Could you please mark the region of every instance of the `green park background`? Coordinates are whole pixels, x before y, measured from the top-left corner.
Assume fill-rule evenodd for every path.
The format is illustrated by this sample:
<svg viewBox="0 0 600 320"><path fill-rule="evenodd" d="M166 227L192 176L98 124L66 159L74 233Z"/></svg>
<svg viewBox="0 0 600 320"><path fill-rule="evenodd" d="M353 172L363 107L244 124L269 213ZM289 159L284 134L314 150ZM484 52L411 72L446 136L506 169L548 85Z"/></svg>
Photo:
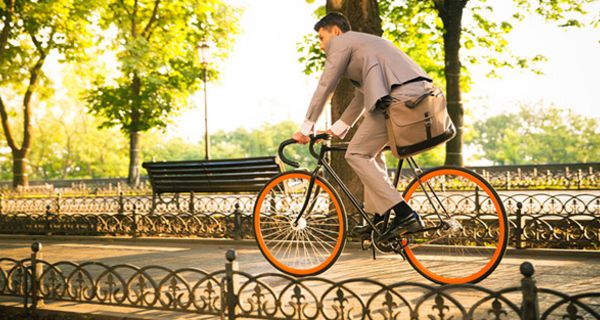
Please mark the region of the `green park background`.
<svg viewBox="0 0 600 320"><path fill-rule="evenodd" d="M184 137L166 136L165 132L175 117L190 107L189 96L203 89L205 79L210 83L218 81L222 64L235 48L236 39L242 31L239 22L245 10L221 0L108 0L45 0L34 1L0 0L0 112L3 128L0 137L0 180L15 180L15 167L21 166L29 180L124 177L132 176L131 165L147 161L203 159L204 140L194 144ZM484 0L457 0L370 1L378 7L367 9L379 19L364 22L379 25L382 36L394 42L434 76L437 85L447 89L448 74L445 59L448 43L448 16L443 12L458 2L462 18L469 17L470 25L464 24L460 32L460 79L459 87L462 93L468 92L474 79L468 69L473 65L487 65L492 77L501 68L524 69L543 74L545 58L539 55L523 57L512 54L506 38L514 24L531 16L542 16L548 23L567 28L598 28L600 13L588 11L596 1L588 0L525 1L514 0L515 11L510 21L495 20L493 6ZM462 145L474 151L473 159L486 160L494 164L529 164L591 162L600 162L600 119L574 113L569 105L544 107L529 104L512 113L503 113L464 124ZM255 129L231 128L210 134L211 158L218 159L274 155L279 143L297 130L301 119L263 124ZM308 34L302 39L298 39L298 71L313 77L322 69L323 57L317 50L315 34ZM44 68L51 54L58 55L58 61L68 73L60 84L53 83ZM445 149L441 147L418 157L423 167L445 163ZM323 1L314 14L315 20L336 2L352 7L358 1ZM213 59L205 64L197 52L200 43L210 43ZM109 55L118 62L118 74L111 73L104 63ZM293 155L310 164L307 150L296 148ZM282 13L283 6L265 15ZM473 110L465 109L467 118ZM15 184L28 184L25 179ZM588 40L600 44L598 38Z"/></svg>

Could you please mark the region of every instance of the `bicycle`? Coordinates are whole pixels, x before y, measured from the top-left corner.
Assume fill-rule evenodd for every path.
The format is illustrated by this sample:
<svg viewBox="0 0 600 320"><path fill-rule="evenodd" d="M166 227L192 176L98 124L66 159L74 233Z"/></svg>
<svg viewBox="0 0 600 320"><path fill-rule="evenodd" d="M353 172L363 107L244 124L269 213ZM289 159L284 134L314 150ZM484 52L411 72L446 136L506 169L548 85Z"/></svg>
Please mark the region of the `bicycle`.
<svg viewBox="0 0 600 320"><path fill-rule="evenodd" d="M423 217L425 229L384 241L376 240L386 229L391 219L391 211L385 212L383 221L375 225L354 196L333 169L324 159L327 152L347 150L344 146L334 146L322 143L319 153L315 149L315 142L330 139L328 134L312 136L309 146L311 155L318 160L316 167L312 172L305 170L296 170L284 172L270 180L258 194L253 211L253 226L258 246L265 259L278 270L293 276L308 276L320 274L328 269L337 261L345 246L348 226L346 211L338 193L324 176L323 171L338 184L362 218L371 225L373 231L361 239L364 248L370 242L375 257L375 251L401 254L417 272L429 280L441 284L475 283L484 279L494 271L504 256L508 240L508 222L505 210L500 198L491 185L476 173L462 167L444 166L423 171L412 157L399 160L393 184L397 187L404 160L408 164L414 177L404 190L403 197ZM278 151L281 161L298 169L300 164L285 157L284 148L297 142L291 139L281 143Z"/></svg>

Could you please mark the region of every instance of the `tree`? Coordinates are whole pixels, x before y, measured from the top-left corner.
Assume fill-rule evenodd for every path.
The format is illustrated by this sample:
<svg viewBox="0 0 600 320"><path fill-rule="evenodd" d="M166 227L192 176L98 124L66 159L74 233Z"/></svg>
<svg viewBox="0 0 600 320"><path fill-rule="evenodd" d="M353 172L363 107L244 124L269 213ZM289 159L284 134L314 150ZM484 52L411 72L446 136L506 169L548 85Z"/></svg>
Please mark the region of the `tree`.
<svg viewBox="0 0 600 320"><path fill-rule="evenodd" d="M102 127L118 127L129 137L129 165L128 178L130 185L139 183L140 167L140 134L152 128L165 128L169 114L185 106L190 93L199 88L199 76L205 71L209 80L215 79L217 75L216 64L201 65L197 53L197 45L203 41L211 42L216 49L215 57L225 58L238 28L238 10L228 6L219 0L163 1L160 0L112 0L101 14L101 25L105 28L116 27L117 35L113 43L118 52L118 58L120 65L120 75L114 79L99 78L87 95L90 111L104 120Z"/></svg>
<svg viewBox="0 0 600 320"><path fill-rule="evenodd" d="M543 61L545 57L538 55L524 57L513 55L510 51L506 37L512 30L514 22L523 20L526 14L537 14L564 27L579 26L586 24L579 19L585 14L586 5L595 0L543 0L534 2L522 0L514 0L514 13L511 19L499 22L494 13L494 7L485 0L406 0L402 1L380 0L378 4L384 32L382 36L391 40L409 55L431 75L437 85L445 86L449 112L458 130L456 137L446 144L445 164L463 165L462 153L464 129L464 110L461 98L462 92L469 89L470 78L468 72L468 67L473 64L484 63L490 66L489 76L496 76L495 69L502 67L516 67L530 69L534 72L539 73L535 66L537 62ZM323 63L323 55L318 52L315 38L306 37L304 43L298 50L304 55L299 59L305 66L305 73L309 74L321 70ZM335 3L342 3L356 2L356 8L369 8L371 1L335 1ZM461 48L467 49L462 51L465 58L461 59ZM334 106L332 113L337 112ZM507 5L506 1L499 5ZM590 23L598 25L597 21ZM358 9L354 12L363 12Z"/></svg>
<svg viewBox="0 0 600 320"><path fill-rule="evenodd" d="M483 152L483 157L497 164L504 165L509 164L595 162L600 161L600 124L598 119L586 117L574 113L570 110L556 107L544 108L537 106L522 106L518 113L505 114L494 116L476 123L476 128L472 143L481 148Z"/></svg>
<svg viewBox="0 0 600 320"><path fill-rule="evenodd" d="M544 59L542 56L522 57L511 55L505 36L512 31L512 23L523 19L525 15L534 13L542 16L548 21L558 22L562 26L582 26L582 22L578 20L585 11L585 5L595 0L542 0L538 1L514 0L515 10L511 20L501 21L494 17L494 8L485 0L406 0L399 3L394 1L384 0L380 2L382 12L389 27L388 36L400 44L413 57L420 53L439 61L444 61L443 66L437 65L438 73L443 70L449 112L458 130L456 137L447 143L445 164L463 165L462 148L463 144L464 112L461 95L468 84L469 79L464 77L467 65L483 61L491 67L490 76L495 74L494 68L503 67L533 68L533 64ZM461 48L484 53L467 55L467 59L461 59ZM437 64L432 64L433 70Z"/></svg>
<svg viewBox="0 0 600 320"><path fill-rule="evenodd" d="M44 73L43 66L48 56L53 53L57 53L65 60L76 60L84 57L84 49L90 45L87 30L89 13L94 5L94 1L82 0L25 1L19 0L3 0L0 10L0 85L0 119L7 144L11 151L13 166L13 186L28 186L28 156L33 142L32 127L33 104L43 102L51 93L50 82ZM20 111L16 111L17 107L13 105L16 99L4 99L10 96L22 96ZM16 136L13 129L20 118L22 137Z"/></svg>

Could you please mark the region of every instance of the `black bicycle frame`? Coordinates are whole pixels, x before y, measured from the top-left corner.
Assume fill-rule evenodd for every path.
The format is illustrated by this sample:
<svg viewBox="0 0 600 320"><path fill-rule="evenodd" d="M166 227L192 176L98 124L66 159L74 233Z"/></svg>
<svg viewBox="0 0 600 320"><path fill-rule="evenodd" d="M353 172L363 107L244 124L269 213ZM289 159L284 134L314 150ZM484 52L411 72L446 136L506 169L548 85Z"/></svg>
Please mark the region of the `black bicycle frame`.
<svg viewBox="0 0 600 320"><path fill-rule="evenodd" d="M325 155L329 152L334 151L346 151L347 147L336 146L332 146L321 144L320 152L317 154L314 149L314 143L320 140L329 139L329 135L323 134L311 138L310 145L310 152L318 161L316 168L312 172L306 198L301 209L293 224L297 224L307 209L311 211L316 203L316 200L309 205L315 184L315 181L322 167L336 181L338 185L363 218L379 236L383 233L373 223L356 198L337 174L334 170L324 159ZM406 157L408 164L426 196L429 202L433 204L433 200L429 194L430 191L438 203L442 204L441 200L437 197L432 187L428 184L426 189L418 177L422 171L416 162L412 157ZM298 163L285 158L283 154L283 149L288 145L297 142L293 140L288 140L280 145L279 150L280 158L286 163L295 167L299 167ZM404 163L404 159L399 159L394 179L393 186L397 188L399 181L402 167ZM437 209L433 206L441 225L423 230L424 231L438 229L442 226L443 221ZM384 229L388 225L390 215L388 210L384 215ZM318 186L312 197L317 197L319 191ZM442 205L445 214L448 215L444 206Z"/></svg>

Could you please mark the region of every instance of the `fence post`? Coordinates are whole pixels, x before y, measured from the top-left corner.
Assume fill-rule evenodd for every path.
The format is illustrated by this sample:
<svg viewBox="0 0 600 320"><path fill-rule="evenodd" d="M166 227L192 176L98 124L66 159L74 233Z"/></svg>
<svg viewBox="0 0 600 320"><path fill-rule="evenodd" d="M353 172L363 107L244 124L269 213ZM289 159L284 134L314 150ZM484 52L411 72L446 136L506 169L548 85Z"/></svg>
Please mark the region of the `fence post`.
<svg viewBox="0 0 600 320"><path fill-rule="evenodd" d="M122 191L120 192L119 193L119 197L118 201L119 205L118 214L124 214L125 211L124 206L124 196Z"/></svg>
<svg viewBox="0 0 600 320"><path fill-rule="evenodd" d="M529 262L523 262L520 267L520 272L524 277L521 282L522 295L521 316L521 320L539 320L539 306L537 294L538 290L537 289L536 282L534 276L535 270L533 265Z"/></svg>
<svg viewBox="0 0 600 320"><path fill-rule="evenodd" d="M511 180L510 182L511 176L510 171L506 171L506 190L510 190L511 186Z"/></svg>
<svg viewBox="0 0 600 320"><path fill-rule="evenodd" d="M237 298L236 291L238 287L237 282L237 277L236 273L239 269L238 263L236 260L236 253L234 249L229 249L226 254L227 263L225 265L225 269L226 273L225 278L226 282L225 303L224 307L228 308L227 309L227 319L231 320L236 319L236 312Z"/></svg>
<svg viewBox="0 0 600 320"><path fill-rule="evenodd" d="M189 204L188 209L191 215L193 215L195 211L194 206L194 193L192 190L190 193L190 200Z"/></svg>
<svg viewBox="0 0 600 320"><path fill-rule="evenodd" d="M234 213L233 211L234 217L234 238L235 240L239 240L243 238L242 226L241 215L240 207L239 203L236 203L234 207Z"/></svg>
<svg viewBox="0 0 600 320"><path fill-rule="evenodd" d="M52 214L51 211L51 205L48 204L46 207L45 218L45 228L44 233L47 235L52 235L51 226L50 222Z"/></svg>
<svg viewBox="0 0 600 320"><path fill-rule="evenodd" d="M475 186L475 211L478 216L480 213L481 208L479 191L479 186Z"/></svg>
<svg viewBox="0 0 600 320"><path fill-rule="evenodd" d="M137 205L134 203L132 207L132 225L131 227L132 237L137 237L138 221L137 213L136 211Z"/></svg>
<svg viewBox="0 0 600 320"><path fill-rule="evenodd" d="M35 312L38 304L38 293L40 288L39 283L40 278L38 278L41 274L41 269L38 268L38 261L40 257L38 252L42 249L42 244L38 242L33 242L31 246L32 251L31 258L31 308L32 312Z"/></svg>
<svg viewBox="0 0 600 320"><path fill-rule="evenodd" d="M516 218L515 242L515 247L518 249L522 249L522 245L521 242L523 230L522 219L522 210L523 206L522 202L518 201L516 205L517 205Z"/></svg>
<svg viewBox="0 0 600 320"><path fill-rule="evenodd" d="M61 193L57 193L56 202L56 211L55 209L56 214L60 214L61 208Z"/></svg>

